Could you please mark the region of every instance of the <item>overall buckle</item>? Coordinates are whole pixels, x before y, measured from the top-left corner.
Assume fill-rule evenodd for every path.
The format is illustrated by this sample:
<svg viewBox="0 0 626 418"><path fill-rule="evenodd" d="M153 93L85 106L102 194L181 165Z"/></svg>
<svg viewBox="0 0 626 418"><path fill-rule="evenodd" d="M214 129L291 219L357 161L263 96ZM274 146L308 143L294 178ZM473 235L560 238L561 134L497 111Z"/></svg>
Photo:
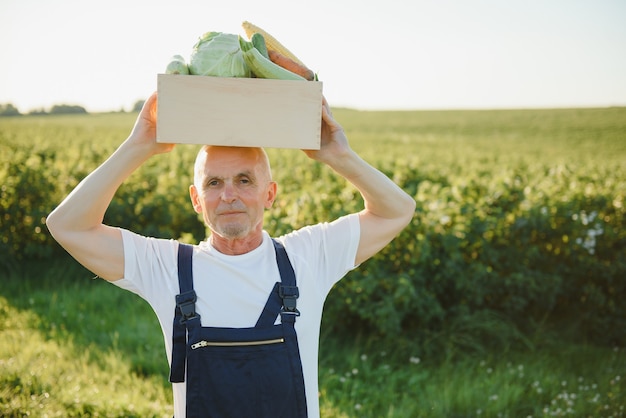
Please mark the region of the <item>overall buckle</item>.
<svg viewBox="0 0 626 418"><path fill-rule="evenodd" d="M297 305L297 299L299 296L299 291L297 286L293 286L279 285L279 295L282 299L283 305L281 313L290 314L300 316L300 313L296 307Z"/></svg>
<svg viewBox="0 0 626 418"><path fill-rule="evenodd" d="M179 323L183 324L189 320L197 317L195 309L195 303L197 300L196 291L192 290L181 294L176 295L176 303L177 307L180 311L182 316Z"/></svg>

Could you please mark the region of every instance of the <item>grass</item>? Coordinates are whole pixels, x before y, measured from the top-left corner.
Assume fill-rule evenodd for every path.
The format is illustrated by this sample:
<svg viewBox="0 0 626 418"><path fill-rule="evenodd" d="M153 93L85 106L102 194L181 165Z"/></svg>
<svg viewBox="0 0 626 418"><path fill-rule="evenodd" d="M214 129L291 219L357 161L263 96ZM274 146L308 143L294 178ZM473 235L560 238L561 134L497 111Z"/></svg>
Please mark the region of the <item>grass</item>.
<svg viewBox="0 0 626 418"><path fill-rule="evenodd" d="M101 281L93 281L88 278L93 276L68 259L54 263L29 265L2 278L4 283L0 299L0 417L38 416L57 417L80 416L151 417L171 416L171 396L164 377L160 375L163 370L164 352L158 333L158 325L147 305Z"/></svg>
<svg viewBox="0 0 626 418"><path fill-rule="evenodd" d="M402 356L386 351L372 349L370 341L364 341L370 348L355 351L355 345L336 350L337 355L328 354L328 346L323 350L321 379L323 383L322 402L327 402L352 417L549 417L553 416L592 417L606 416L621 417L625 414L626 392L623 381L626 364L624 350L603 348L574 344L559 345L553 344L540 350L490 353L483 357L463 356L442 361L434 361L404 352Z"/></svg>
<svg viewBox="0 0 626 418"><path fill-rule="evenodd" d="M323 417L546 417L559 416L582 417L626 417L626 347L600 347L587 343L560 341L551 334L537 334L524 345L507 346L476 342L466 346L458 343L461 337L443 333L439 335L447 349L437 355L426 353L424 342L405 335L386 339L367 335L337 336L324 327L320 358L320 402ZM34 417L171 417L171 394L167 378L167 368L159 326L149 307L135 296L100 280L91 280L91 274L68 259L45 264L22 266L6 274L0 294L0 417Z"/></svg>

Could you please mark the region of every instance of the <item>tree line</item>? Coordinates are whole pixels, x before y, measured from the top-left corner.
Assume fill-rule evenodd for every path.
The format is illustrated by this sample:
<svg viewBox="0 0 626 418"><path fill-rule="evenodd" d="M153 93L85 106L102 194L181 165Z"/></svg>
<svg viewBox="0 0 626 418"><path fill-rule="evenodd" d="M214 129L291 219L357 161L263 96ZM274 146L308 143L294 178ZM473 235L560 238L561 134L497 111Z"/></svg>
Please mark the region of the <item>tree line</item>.
<svg viewBox="0 0 626 418"><path fill-rule="evenodd" d="M32 115L41 115L78 114L88 114L88 111L83 106L77 105L60 104L54 105L48 110L41 108L32 110L27 113L21 113L18 108L11 103L7 103L5 104L0 104L0 117L2 117ZM133 106L131 112L139 112L144 104L144 100L138 100ZM123 108L120 112L124 112Z"/></svg>

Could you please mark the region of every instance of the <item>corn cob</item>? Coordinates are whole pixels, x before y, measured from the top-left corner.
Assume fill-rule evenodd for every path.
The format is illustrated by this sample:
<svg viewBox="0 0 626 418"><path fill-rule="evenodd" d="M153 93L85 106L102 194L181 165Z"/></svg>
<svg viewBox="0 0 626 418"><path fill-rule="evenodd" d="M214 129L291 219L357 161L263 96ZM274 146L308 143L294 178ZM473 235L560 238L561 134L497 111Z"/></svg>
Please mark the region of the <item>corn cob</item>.
<svg viewBox="0 0 626 418"><path fill-rule="evenodd" d="M273 50L291 59L299 64L304 66L304 63L301 61L291 52L275 38L264 30L257 26L247 21L245 21L241 24L249 39L256 33L260 33L263 37L265 41L266 46L268 50Z"/></svg>

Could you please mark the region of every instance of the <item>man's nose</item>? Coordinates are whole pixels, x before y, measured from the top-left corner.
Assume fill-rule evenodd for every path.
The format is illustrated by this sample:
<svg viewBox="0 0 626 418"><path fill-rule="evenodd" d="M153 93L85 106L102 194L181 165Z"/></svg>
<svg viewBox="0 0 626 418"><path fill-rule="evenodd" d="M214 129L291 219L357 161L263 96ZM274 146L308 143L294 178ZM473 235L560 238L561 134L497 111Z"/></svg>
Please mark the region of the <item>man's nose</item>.
<svg viewBox="0 0 626 418"><path fill-rule="evenodd" d="M222 200L226 202L230 202L235 201L237 197L236 190L233 184L228 182L224 185L221 196Z"/></svg>

